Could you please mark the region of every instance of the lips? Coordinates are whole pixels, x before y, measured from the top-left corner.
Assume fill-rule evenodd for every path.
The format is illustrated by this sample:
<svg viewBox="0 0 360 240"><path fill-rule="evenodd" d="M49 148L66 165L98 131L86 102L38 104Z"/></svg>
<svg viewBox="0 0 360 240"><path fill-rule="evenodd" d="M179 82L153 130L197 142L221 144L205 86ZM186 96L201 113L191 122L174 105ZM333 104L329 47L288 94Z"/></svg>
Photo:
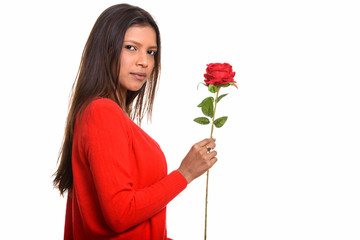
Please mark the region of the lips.
<svg viewBox="0 0 360 240"><path fill-rule="evenodd" d="M146 78L146 74L142 72L131 72L130 74L133 76L138 80L144 80Z"/></svg>

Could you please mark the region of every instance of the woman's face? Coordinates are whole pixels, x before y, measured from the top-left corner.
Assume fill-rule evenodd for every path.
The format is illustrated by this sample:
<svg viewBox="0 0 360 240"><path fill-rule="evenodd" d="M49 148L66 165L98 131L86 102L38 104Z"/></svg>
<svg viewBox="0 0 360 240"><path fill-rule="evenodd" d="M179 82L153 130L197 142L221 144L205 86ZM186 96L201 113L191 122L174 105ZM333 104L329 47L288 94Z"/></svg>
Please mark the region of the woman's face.
<svg viewBox="0 0 360 240"><path fill-rule="evenodd" d="M126 90L136 91L140 89L147 80L152 72L155 62L154 56L157 50L157 43L156 34L152 27L150 26L133 25L126 31L124 39L123 46L120 56L120 72L118 77L121 89L123 96L126 96Z"/></svg>

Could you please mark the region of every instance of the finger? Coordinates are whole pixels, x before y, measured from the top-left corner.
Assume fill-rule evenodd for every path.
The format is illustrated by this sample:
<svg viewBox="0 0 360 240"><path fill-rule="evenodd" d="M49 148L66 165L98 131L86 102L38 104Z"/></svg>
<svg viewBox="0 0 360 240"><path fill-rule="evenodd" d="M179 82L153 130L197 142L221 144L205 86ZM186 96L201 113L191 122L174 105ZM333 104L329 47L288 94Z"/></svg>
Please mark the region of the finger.
<svg viewBox="0 0 360 240"><path fill-rule="evenodd" d="M214 142L212 142L208 144L203 147L202 146L202 150L203 154L205 152L208 152L206 153L213 151L211 150L215 149L216 145Z"/></svg>
<svg viewBox="0 0 360 240"><path fill-rule="evenodd" d="M213 142L210 142L204 146L199 149L203 150L201 151L207 153L212 151L216 146L217 145Z"/></svg>
<svg viewBox="0 0 360 240"><path fill-rule="evenodd" d="M213 157L217 156L217 151L211 151L213 152L209 152L207 155L207 158L210 159L215 158Z"/></svg>
<svg viewBox="0 0 360 240"><path fill-rule="evenodd" d="M216 145L215 142L211 142L205 146L208 150L209 147L211 149L215 149Z"/></svg>
<svg viewBox="0 0 360 240"><path fill-rule="evenodd" d="M213 148L209 146L211 145L205 145L207 146L204 146L199 149L201 154L201 155L205 156L209 153L213 151L212 150Z"/></svg>
<svg viewBox="0 0 360 240"><path fill-rule="evenodd" d="M201 147L206 146L206 145L216 141L216 139L212 138L214 139L207 138L197 143L201 146Z"/></svg>
<svg viewBox="0 0 360 240"><path fill-rule="evenodd" d="M218 159L216 158L218 157L214 157L209 160L210 164L210 168L216 163Z"/></svg>

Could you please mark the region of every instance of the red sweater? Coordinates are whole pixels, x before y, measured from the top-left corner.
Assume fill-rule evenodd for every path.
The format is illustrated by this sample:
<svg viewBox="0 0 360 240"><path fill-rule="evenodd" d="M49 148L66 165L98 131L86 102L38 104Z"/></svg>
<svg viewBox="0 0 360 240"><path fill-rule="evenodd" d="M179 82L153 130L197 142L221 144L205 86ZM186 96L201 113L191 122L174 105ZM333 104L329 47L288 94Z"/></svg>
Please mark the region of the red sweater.
<svg viewBox="0 0 360 240"><path fill-rule="evenodd" d="M103 240L107 239L146 240L162 240L167 239L166 226L166 205L187 186L187 180L176 170L167 175L167 166L165 157L158 144L131 120L127 117L119 106L111 100L103 98L92 101L85 109L81 117L77 119L74 129L72 154L73 184L72 192L67 201L64 240Z"/></svg>

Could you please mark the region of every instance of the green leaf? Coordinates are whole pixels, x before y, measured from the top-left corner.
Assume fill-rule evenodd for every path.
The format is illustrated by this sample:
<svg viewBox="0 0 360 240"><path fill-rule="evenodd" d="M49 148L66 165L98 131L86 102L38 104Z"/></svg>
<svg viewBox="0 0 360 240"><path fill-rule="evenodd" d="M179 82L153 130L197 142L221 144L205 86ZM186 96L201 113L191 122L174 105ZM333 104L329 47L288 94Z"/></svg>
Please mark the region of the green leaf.
<svg viewBox="0 0 360 240"><path fill-rule="evenodd" d="M213 116L213 100L210 100L210 99L204 103L201 107L201 109L204 115L212 118Z"/></svg>
<svg viewBox="0 0 360 240"><path fill-rule="evenodd" d="M224 125L228 118L227 116L223 116L225 117L221 117L217 119L214 121L214 125L218 128L220 128Z"/></svg>
<svg viewBox="0 0 360 240"><path fill-rule="evenodd" d="M224 97L229 94L224 94L220 95L217 99L217 103Z"/></svg>
<svg viewBox="0 0 360 240"><path fill-rule="evenodd" d="M204 117L197 117L199 118L195 118L194 121L200 124L205 125L209 124L210 122L208 118Z"/></svg>
<svg viewBox="0 0 360 240"><path fill-rule="evenodd" d="M216 93L217 91L217 87L215 85L211 84L208 85L208 90L213 93Z"/></svg>
<svg viewBox="0 0 360 240"><path fill-rule="evenodd" d="M205 98L198 106L199 107L201 107L201 109L204 115L209 117L213 117L213 111L214 105L213 107L214 98L212 97L207 97L209 98Z"/></svg>
<svg viewBox="0 0 360 240"><path fill-rule="evenodd" d="M208 104L209 101L211 101L211 105L214 101L214 98L212 97L207 97L209 98L205 98L197 107L201 107L206 104Z"/></svg>

